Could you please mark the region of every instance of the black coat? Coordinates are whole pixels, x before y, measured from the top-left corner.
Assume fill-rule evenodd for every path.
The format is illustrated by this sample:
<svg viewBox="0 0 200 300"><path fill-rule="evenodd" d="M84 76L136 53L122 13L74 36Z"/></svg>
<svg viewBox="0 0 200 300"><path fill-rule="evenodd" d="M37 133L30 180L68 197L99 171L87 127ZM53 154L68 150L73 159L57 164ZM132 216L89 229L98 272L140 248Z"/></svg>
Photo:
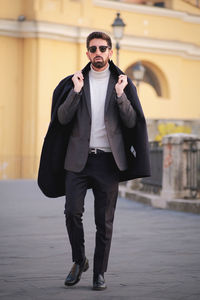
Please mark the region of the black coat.
<svg viewBox="0 0 200 300"><path fill-rule="evenodd" d="M53 95L51 115L51 121L47 133L45 137L41 155L38 177L38 185L44 194L49 197L57 197L65 195L65 186L64 181L65 177L64 162L68 141L73 123L73 119L68 125L61 125L58 120L57 115L57 109L65 100L69 92L73 88L73 83L71 79L73 75L71 75L63 79L58 85L54 91ZM123 133L124 141L128 163L128 169L125 171L120 171L120 181L126 181L132 179L150 176L150 168L149 157L148 140L146 123L140 102L137 95L136 88L132 82L128 77L128 84L124 91L126 94L137 114L137 125L133 128L129 128L123 127ZM110 70L115 77L117 83L118 76L124 73L110 60ZM90 69L90 64L89 62L82 71L84 76Z"/></svg>

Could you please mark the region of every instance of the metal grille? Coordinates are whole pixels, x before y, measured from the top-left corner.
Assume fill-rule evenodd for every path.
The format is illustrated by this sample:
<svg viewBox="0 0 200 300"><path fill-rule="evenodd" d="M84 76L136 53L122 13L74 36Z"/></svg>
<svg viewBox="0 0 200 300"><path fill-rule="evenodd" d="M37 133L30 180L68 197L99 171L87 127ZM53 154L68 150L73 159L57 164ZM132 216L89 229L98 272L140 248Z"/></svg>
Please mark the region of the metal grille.
<svg viewBox="0 0 200 300"><path fill-rule="evenodd" d="M150 147L150 153L151 173L151 177L143 178L142 181L143 186L143 190L155 193L160 193L160 191L162 187L162 183L163 165L163 150L162 146L160 146L158 142L151 142L149 143Z"/></svg>
<svg viewBox="0 0 200 300"><path fill-rule="evenodd" d="M188 189L190 192L190 197L195 198L197 198L198 193L200 193L200 149L197 148L197 143L195 142L190 142L188 149L185 149L184 151L186 155L186 184L185 189Z"/></svg>

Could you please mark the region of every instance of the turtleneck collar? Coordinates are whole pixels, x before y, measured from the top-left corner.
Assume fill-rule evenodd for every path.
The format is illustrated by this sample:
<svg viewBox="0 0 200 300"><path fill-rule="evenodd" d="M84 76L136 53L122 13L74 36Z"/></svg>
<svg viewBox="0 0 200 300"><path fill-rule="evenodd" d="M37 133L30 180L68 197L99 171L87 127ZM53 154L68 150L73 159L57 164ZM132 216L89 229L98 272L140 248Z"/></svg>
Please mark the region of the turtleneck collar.
<svg viewBox="0 0 200 300"><path fill-rule="evenodd" d="M92 67L92 65L90 65L90 76L91 76L96 79L102 79L108 77L110 75L109 64L108 65L108 66L105 70L101 71L95 71Z"/></svg>

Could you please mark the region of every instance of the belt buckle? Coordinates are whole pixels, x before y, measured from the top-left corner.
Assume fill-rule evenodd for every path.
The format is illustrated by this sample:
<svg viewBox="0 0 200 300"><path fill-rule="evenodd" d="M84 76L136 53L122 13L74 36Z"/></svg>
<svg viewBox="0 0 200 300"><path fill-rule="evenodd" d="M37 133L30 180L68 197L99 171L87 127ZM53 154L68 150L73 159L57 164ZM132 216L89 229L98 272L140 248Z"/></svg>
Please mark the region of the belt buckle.
<svg viewBox="0 0 200 300"><path fill-rule="evenodd" d="M96 148L92 148L91 150L90 148L90 153L95 154L97 154L97 150L99 149Z"/></svg>

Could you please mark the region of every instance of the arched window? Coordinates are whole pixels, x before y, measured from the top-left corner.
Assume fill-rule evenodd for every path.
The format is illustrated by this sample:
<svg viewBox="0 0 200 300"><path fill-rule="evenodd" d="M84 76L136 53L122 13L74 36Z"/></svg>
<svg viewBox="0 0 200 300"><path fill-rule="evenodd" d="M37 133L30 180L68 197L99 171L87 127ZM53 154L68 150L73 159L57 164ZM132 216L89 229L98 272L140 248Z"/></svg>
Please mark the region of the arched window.
<svg viewBox="0 0 200 300"><path fill-rule="evenodd" d="M143 80L146 83L151 85L154 89L158 97L169 98L169 90L167 80L163 72L154 64L150 62L141 60L142 65L145 67L145 72ZM127 76L133 80L134 80L133 75L133 67L139 62L136 62L134 63L126 69L125 74L127 74Z"/></svg>

